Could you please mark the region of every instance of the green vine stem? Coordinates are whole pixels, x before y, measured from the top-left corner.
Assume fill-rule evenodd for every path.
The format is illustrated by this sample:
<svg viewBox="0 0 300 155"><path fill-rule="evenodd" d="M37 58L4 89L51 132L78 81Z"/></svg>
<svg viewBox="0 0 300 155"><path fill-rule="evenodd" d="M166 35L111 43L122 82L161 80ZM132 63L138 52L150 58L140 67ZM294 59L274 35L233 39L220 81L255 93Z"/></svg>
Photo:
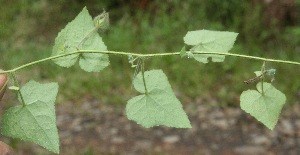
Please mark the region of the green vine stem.
<svg viewBox="0 0 300 155"><path fill-rule="evenodd" d="M20 86L17 79L15 75L15 72L11 72L11 75L13 79L14 83L14 85L16 85L19 89L20 87ZM26 105L23 97L21 93L21 90L20 89L16 90L18 91L18 93L20 96L23 107L27 106Z"/></svg>
<svg viewBox="0 0 300 155"><path fill-rule="evenodd" d="M28 63L10 70L2 71L0 71L0 74L10 73L15 72L19 70L36 64L50 60L51 60L67 56L75 54L86 53L100 53L104 54L121 55L125 55L129 56L130 55L140 57L152 57L165 56L176 55L180 55L180 52L166 53L145 54L131 53L127 52L115 51L107 51L89 50L77 50L79 51L70 52L70 53L53 56L35 61ZM300 67L300 62L290 61L281 60L275 59L271 59L260 57L246 55L230 53L214 52L200 52L194 51L191 53L196 54L202 54L221 55L237 57L259 60L267 62L272 62L288 64L299 65Z"/></svg>
<svg viewBox="0 0 300 155"><path fill-rule="evenodd" d="M142 60L141 69L143 80L145 90L145 94L148 95L148 90L147 90L145 78L144 73L145 72L144 68L144 64L145 58L141 58Z"/></svg>

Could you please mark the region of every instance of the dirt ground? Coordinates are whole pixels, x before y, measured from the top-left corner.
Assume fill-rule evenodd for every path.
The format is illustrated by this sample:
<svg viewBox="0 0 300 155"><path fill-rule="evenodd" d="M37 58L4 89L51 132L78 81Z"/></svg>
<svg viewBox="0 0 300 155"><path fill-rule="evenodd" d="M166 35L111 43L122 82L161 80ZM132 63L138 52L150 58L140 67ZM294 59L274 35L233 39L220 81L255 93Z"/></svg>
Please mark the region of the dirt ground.
<svg viewBox="0 0 300 155"><path fill-rule="evenodd" d="M184 108L188 115L193 127L192 129L180 129L164 127L156 127L147 129L127 119L125 113L125 106L111 106L106 104L102 104L96 100L91 98L80 101L80 104L74 104L70 102L57 105L57 122L59 130L61 147L61 154L66 155L79 155L83 154L88 155L141 155L146 154L153 155L212 155L216 154L225 155L273 155L277 154L288 155L300 155L300 108L299 103L284 109L279 121L274 131L271 131L255 120L249 115L237 108L222 108L206 104L199 101L185 105ZM38 154L49 154L49 152L38 146L29 142L18 142L16 145L16 150L19 155Z"/></svg>

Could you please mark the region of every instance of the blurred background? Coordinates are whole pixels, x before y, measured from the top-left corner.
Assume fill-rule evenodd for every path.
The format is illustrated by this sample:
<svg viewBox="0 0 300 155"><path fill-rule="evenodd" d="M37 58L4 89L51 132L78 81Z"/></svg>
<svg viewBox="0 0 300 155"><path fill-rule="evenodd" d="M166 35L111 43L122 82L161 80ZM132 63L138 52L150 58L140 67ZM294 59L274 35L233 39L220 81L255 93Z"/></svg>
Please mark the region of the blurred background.
<svg viewBox="0 0 300 155"><path fill-rule="evenodd" d="M173 89L188 115L192 124L193 129L178 129L163 127L157 127L146 129L127 119L125 113L125 108L127 100L138 94L130 85L135 71L128 62L127 56L110 56L111 65L99 73L86 73L77 66L66 69L60 67L49 61L41 64L24 69L18 72L17 77L23 84L32 79L41 82L56 81L60 86L56 109L62 154L70 155L77 154L91 155L106 154L116 155L121 154L154 154L161 155L178 154L182 155L215 154L233 155L238 154L300 154L300 73L299 66L283 64L267 63L267 68L273 68L277 70L273 84L287 96L287 103L276 127L272 132L239 108L239 96L244 90L255 89L255 84L245 85L243 81L255 77L254 71L259 70L263 62L231 57L226 57L225 62L202 64L190 59L183 59L178 56L153 58L146 61L146 70L157 69L162 69L168 77ZM183 38L187 31L202 29L239 32L239 36L234 48L229 52L278 59L300 61L300 0L228 0L224 1L216 0L168 0L164 1L154 0L96 0L92 1L78 0L18 0L6 1L0 0L0 68L10 69L29 62L50 56L56 35L69 22L86 6L93 17L100 14L104 9L110 13L110 29L101 35L109 50L145 53L179 52L184 45ZM1 136L1 140L11 145L19 155L36 154L52 154L42 148L29 142L25 142ZM1 114L11 106L18 104L15 93L8 91L1 102Z"/></svg>

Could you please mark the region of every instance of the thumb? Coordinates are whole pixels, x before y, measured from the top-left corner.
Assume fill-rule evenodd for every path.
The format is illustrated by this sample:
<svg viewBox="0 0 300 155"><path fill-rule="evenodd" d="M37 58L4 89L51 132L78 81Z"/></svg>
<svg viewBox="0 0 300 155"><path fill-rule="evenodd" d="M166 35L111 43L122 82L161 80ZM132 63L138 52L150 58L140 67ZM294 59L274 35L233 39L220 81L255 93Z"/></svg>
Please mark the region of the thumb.
<svg viewBox="0 0 300 155"><path fill-rule="evenodd" d="M12 148L8 145L0 141L0 155L15 155L15 154Z"/></svg>
<svg viewBox="0 0 300 155"><path fill-rule="evenodd" d="M0 74L0 90L1 90L3 86L4 88L4 85L7 79L7 76L4 74ZM5 88L1 91L3 92L0 92L0 100L1 100L4 94ZM0 71L2 71L1 68Z"/></svg>

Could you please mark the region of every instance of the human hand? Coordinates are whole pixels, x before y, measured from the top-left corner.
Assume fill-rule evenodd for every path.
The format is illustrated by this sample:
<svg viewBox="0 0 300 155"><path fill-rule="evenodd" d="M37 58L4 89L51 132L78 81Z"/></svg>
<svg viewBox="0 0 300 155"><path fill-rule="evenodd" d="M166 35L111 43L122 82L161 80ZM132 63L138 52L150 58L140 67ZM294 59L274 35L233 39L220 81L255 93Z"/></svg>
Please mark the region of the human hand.
<svg viewBox="0 0 300 155"><path fill-rule="evenodd" d="M2 87L4 86L7 79L7 76L5 75L0 75L0 91ZM5 87L2 92L0 92L0 100L1 100L4 94L5 90Z"/></svg>
<svg viewBox="0 0 300 155"><path fill-rule="evenodd" d="M0 155L15 155L15 154L10 146L0 141ZM6 82L7 78L7 76L5 75L0 75L0 91L1 89L3 87L7 87L5 86L4 86ZM5 90L5 88L1 91L3 92L0 92L0 100L1 100L4 94Z"/></svg>

